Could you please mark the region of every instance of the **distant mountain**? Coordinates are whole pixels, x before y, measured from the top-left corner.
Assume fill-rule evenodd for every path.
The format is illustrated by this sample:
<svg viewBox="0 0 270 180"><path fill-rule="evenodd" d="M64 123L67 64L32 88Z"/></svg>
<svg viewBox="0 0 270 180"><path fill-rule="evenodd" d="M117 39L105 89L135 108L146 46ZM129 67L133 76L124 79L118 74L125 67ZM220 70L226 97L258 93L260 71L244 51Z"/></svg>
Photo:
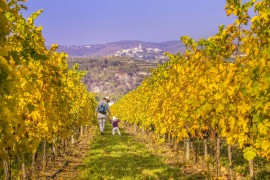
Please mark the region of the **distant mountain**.
<svg viewBox="0 0 270 180"><path fill-rule="evenodd" d="M127 41L122 41L114 42L103 44L90 45L72 46L63 46L59 45L58 52L64 52L68 53L70 57L78 56L80 57L85 56L90 57L99 56L103 56L112 55L117 51L124 49L134 48L139 46L141 44L142 47L149 48L157 48L162 50L166 52L175 53L184 51L185 47L180 41L170 41L158 43L150 42L137 41L133 41L125 40Z"/></svg>

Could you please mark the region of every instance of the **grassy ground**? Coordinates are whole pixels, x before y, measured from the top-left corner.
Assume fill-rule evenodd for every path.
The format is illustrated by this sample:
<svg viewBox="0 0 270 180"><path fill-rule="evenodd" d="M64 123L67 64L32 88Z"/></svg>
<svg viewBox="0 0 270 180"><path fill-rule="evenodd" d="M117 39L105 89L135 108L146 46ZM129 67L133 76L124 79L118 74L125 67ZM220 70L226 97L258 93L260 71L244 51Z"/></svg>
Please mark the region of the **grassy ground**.
<svg viewBox="0 0 270 180"><path fill-rule="evenodd" d="M83 158L80 156L76 156L78 162L85 158L84 163L80 163L73 167L69 167L57 177L61 177L64 179L72 179L77 176L76 180L85 179L162 179L198 180L207 179L215 179L215 164L209 165L210 169L209 174L202 159L203 154L200 155L199 161L194 164L191 162L185 162L183 149L179 149L177 152L173 150L170 143L156 143L152 141L151 134L142 133L137 130L135 131L133 126L127 126L121 129L122 136L111 136L111 125L107 123L106 130L106 134L102 137L96 127L93 127L94 131L89 131L96 135L91 137L95 139L88 145L90 143L84 143L87 147L87 155ZM242 153L238 150L234 148L233 151L233 159L234 169L237 173L235 179L248 179L248 165L246 160L242 157ZM257 158L255 162L256 179L270 179L269 170L269 163L268 161ZM227 147L223 147L221 161L223 166L220 179L228 179L228 168ZM86 154L81 151L83 143L77 147L81 154ZM79 165L79 171L77 168Z"/></svg>
<svg viewBox="0 0 270 180"><path fill-rule="evenodd" d="M94 141L91 146L91 149L83 164L80 168L80 176L76 179L94 179L120 179L125 180L148 179L181 179L180 177L181 175L179 169L170 167L166 164L158 157L150 152L143 144L136 141L134 137L120 129L122 134L121 136L117 135L113 136L111 133L112 125L107 123L105 130L105 135L97 135Z"/></svg>

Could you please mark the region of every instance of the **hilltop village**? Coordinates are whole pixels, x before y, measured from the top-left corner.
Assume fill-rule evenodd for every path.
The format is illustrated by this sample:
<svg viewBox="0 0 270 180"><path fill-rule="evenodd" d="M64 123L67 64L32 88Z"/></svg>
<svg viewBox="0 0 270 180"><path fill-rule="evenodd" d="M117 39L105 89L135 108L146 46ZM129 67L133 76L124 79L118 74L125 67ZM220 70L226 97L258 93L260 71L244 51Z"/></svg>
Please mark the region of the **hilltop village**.
<svg viewBox="0 0 270 180"><path fill-rule="evenodd" d="M153 61L165 61L169 59L164 55L164 51L161 50L157 48L144 48L140 43L139 47L132 48L128 49L124 49L116 52L114 55L116 57L127 57L138 60Z"/></svg>

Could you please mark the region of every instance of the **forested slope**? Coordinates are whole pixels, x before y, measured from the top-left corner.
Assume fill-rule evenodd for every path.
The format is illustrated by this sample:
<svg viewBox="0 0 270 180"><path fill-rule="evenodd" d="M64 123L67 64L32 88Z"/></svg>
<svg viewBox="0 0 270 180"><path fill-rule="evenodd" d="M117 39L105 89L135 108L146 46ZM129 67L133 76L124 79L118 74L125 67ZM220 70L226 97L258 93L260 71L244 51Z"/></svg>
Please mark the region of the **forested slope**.
<svg viewBox="0 0 270 180"><path fill-rule="evenodd" d="M128 92L134 89L141 84L144 78L148 77L150 74L150 70L156 67L158 65L155 63L149 63L144 61L132 60L125 58L110 58L103 57L98 58L70 58L68 61L70 67L77 63L79 64L79 69L88 71L83 81L91 92L95 92L99 96L104 96L108 95L113 99L111 100L116 100Z"/></svg>

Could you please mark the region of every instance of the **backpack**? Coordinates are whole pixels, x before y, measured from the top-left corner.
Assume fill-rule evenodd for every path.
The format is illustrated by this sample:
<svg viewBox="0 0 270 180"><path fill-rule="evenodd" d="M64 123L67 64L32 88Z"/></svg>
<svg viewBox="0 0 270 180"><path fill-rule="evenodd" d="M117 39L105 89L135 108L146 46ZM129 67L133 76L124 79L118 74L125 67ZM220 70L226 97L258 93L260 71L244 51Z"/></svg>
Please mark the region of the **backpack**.
<svg viewBox="0 0 270 180"><path fill-rule="evenodd" d="M102 114L106 114L106 110L107 110L106 104L103 103L99 105L98 108L98 112Z"/></svg>

